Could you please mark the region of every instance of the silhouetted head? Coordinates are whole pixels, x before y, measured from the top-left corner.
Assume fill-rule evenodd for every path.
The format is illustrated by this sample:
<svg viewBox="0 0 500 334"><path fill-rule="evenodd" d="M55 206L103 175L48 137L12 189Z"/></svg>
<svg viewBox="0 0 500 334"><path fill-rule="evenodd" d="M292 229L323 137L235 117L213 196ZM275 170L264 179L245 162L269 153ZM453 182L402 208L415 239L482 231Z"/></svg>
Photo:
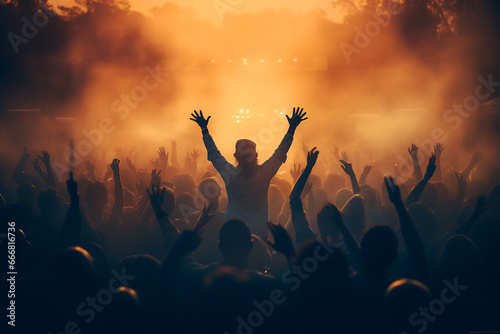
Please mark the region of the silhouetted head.
<svg viewBox="0 0 500 334"><path fill-rule="evenodd" d="M295 265L300 267L302 271L311 275L304 281L310 289L320 289L324 292L326 287L334 288L345 285L349 279L349 265L347 259L340 249L329 243L323 238L321 242L315 238L311 238L303 243L298 250L298 254L294 262Z"/></svg>
<svg viewBox="0 0 500 334"><path fill-rule="evenodd" d="M440 278L455 279L453 278L458 277L460 281L466 284L475 284L480 277L483 271L482 263L480 255L475 245L471 239L464 235L455 235L448 239L444 245L439 256L438 263L438 271Z"/></svg>
<svg viewBox="0 0 500 334"><path fill-rule="evenodd" d="M345 205L353 195L353 194L352 190L345 188L341 188L337 193L335 199L335 205L339 208L343 208Z"/></svg>
<svg viewBox="0 0 500 334"><path fill-rule="evenodd" d="M100 182L93 182L88 185L86 194L86 198L87 206L91 209L102 209L106 204L108 200L108 191L104 183Z"/></svg>
<svg viewBox="0 0 500 334"><path fill-rule="evenodd" d="M320 234L322 238L326 239L329 237L336 241L340 240L340 235L341 235L340 231L333 220L329 206L333 204L327 203L317 212L317 223Z"/></svg>
<svg viewBox="0 0 500 334"><path fill-rule="evenodd" d="M393 230L388 225L375 225L367 230L364 234L361 240L361 257L362 255L364 273L375 278L381 278L385 277L395 259L396 261L398 246L397 238Z"/></svg>
<svg viewBox="0 0 500 334"><path fill-rule="evenodd" d="M411 314L423 307L428 307L431 300L431 296L429 288L421 282L413 279L401 279L392 283L386 290L386 302L394 323L396 329L400 330L408 328L409 324L408 320Z"/></svg>
<svg viewBox="0 0 500 334"><path fill-rule="evenodd" d="M185 192L190 194L194 196L195 195L196 188L196 184L193 178L190 174L181 174L174 177L174 181L173 182L175 186L175 190L177 194L179 194Z"/></svg>
<svg viewBox="0 0 500 334"><path fill-rule="evenodd" d="M173 218L179 218L187 219L195 210L198 206L196 205L194 197L189 193L179 193L175 199L175 208L172 213ZM168 190L164 192L167 194Z"/></svg>
<svg viewBox="0 0 500 334"><path fill-rule="evenodd" d="M381 198L377 197L377 191L373 189L368 187L362 190L362 196L365 198L366 208L369 209L375 210L380 207L380 199Z"/></svg>
<svg viewBox="0 0 500 334"><path fill-rule="evenodd" d="M345 186L345 178L339 174L335 174L331 173L332 174L328 174L324 182L324 188L327 193L328 193L329 199L331 201L335 201L335 198L338 191Z"/></svg>
<svg viewBox="0 0 500 334"><path fill-rule="evenodd" d="M215 177L208 177L203 179L200 183L198 187L198 189L203 196L204 196L208 203L218 203L220 199L221 195L221 187L217 181Z"/></svg>
<svg viewBox="0 0 500 334"><path fill-rule="evenodd" d="M343 214L345 223L351 230L354 235L359 241L366 227L366 214L363 196L355 195L349 199L349 200L342 209Z"/></svg>
<svg viewBox="0 0 500 334"><path fill-rule="evenodd" d="M256 143L248 139L241 139L236 142L235 149L234 157L235 157L238 163L239 167L243 168L243 169L256 167L258 162L257 160L258 154L256 151Z"/></svg>
<svg viewBox="0 0 500 334"><path fill-rule="evenodd" d="M176 206L176 200L174 192L169 188L167 187L164 194L164 201L162 206L166 213L170 216L171 216Z"/></svg>
<svg viewBox="0 0 500 334"><path fill-rule="evenodd" d="M57 253L50 265L51 272L78 292L83 294L87 293L94 288L96 283L95 278L95 270L93 257L84 249L80 247L72 247L70 248L64 249Z"/></svg>
<svg viewBox="0 0 500 334"><path fill-rule="evenodd" d="M62 199L59 197L54 189L50 188L39 193L37 197L37 203L40 210L42 214L50 216L57 214L61 211L62 207Z"/></svg>
<svg viewBox="0 0 500 334"><path fill-rule="evenodd" d="M439 199L443 199L448 197L449 193L447 186L442 182L435 182L433 183L436 189L437 194Z"/></svg>
<svg viewBox="0 0 500 334"><path fill-rule="evenodd" d="M134 255L123 258L118 265L116 270L121 273L123 269L127 275L134 276L135 278L129 282L129 286L141 293L143 293L154 288L157 277L159 274L161 264L156 258L148 254L143 254L139 255Z"/></svg>
<svg viewBox="0 0 500 334"><path fill-rule="evenodd" d="M35 204L36 194L35 187L31 184L24 183L19 185L16 192L18 202L27 206L31 208L33 208Z"/></svg>
<svg viewBox="0 0 500 334"><path fill-rule="evenodd" d="M221 228L219 232L219 237L218 246L225 260L229 260L231 262L247 262L248 258L253 246L250 229L243 221L234 219L226 222Z"/></svg>
<svg viewBox="0 0 500 334"><path fill-rule="evenodd" d="M271 183L271 184L275 184L281 191L283 195L290 194L292 189L292 185L287 180L275 176L272 180Z"/></svg>

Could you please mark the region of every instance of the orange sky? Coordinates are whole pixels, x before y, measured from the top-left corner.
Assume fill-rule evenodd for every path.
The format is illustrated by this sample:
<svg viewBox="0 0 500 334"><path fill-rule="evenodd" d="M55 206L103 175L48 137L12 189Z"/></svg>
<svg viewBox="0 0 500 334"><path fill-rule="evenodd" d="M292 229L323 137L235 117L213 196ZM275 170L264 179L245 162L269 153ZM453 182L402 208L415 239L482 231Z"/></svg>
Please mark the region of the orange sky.
<svg viewBox="0 0 500 334"><path fill-rule="evenodd" d="M148 15L151 8L162 6L166 2L175 3L182 7L191 7L197 14L201 18L206 18L220 23L220 17L215 8L217 3L222 4L227 4L232 8L232 12L237 13L252 13L259 12L266 9L277 8L284 8L293 11L305 12L318 9L322 10L326 13L328 18L334 21L341 21L341 14L332 9L331 0L238 0L146 0L129 0L132 9ZM74 0L49 0L50 3L63 5L67 6L73 4Z"/></svg>

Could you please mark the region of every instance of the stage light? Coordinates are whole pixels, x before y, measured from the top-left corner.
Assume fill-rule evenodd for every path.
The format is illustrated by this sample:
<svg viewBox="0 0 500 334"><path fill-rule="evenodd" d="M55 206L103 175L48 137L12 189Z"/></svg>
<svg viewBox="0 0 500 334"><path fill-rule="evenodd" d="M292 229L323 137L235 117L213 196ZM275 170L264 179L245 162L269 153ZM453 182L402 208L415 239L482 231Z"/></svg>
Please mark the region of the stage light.
<svg viewBox="0 0 500 334"><path fill-rule="evenodd" d="M282 59L280 57L278 60L279 63L282 63Z"/></svg>
<svg viewBox="0 0 500 334"><path fill-rule="evenodd" d="M293 62L297 62L297 58L293 58Z"/></svg>
<svg viewBox="0 0 500 334"><path fill-rule="evenodd" d="M232 59L228 59L228 63L232 63Z"/></svg>
<svg viewBox="0 0 500 334"><path fill-rule="evenodd" d="M242 109L241 108L239 112L242 114L243 114L244 110Z"/></svg>
<svg viewBox="0 0 500 334"><path fill-rule="evenodd" d="M240 116L238 115L236 117L238 120Z"/></svg>
<svg viewBox="0 0 500 334"><path fill-rule="evenodd" d="M241 122L239 121L241 120L236 120L237 123Z"/></svg>
<svg viewBox="0 0 500 334"><path fill-rule="evenodd" d="M215 59L211 59L211 63L215 63Z"/></svg>
<svg viewBox="0 0 500 334"><path fill-rule="evenodd" d="M248 109L246 109L246 114L249 114L250 110Z"/></svg>
<svg viewBox="0 0 500 334"><path fill-rule="evenodd" d="M263 63L264 63L264 59L260 59L260 62Z"/></svg>

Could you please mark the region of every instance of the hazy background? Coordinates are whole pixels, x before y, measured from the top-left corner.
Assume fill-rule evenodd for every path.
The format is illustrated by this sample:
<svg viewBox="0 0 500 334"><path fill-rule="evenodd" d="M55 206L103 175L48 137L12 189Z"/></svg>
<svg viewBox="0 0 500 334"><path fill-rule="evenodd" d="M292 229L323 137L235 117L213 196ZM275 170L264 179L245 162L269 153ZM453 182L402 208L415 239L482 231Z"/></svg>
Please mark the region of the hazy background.
<svg viewBox="0 0 500 334"><path fill-rule="evenodd" d="M255 139L261 160L267 158L278 144L286 130L284 113L290 114L293 106L302 106L310 118L299 128L289 161L303 159L300 145L318 146L323 160L333 160L332 145L348 151L358 173L367 162L388 170L408 156L406 149L413 142L433 141L432 132L438 127L446 137L443 161L463 170L473 151L481 151L485 157L483 171L486 176L498 170L499 115L488 115L481 106L466 118L452 114L454 121L448 122L443 117L447 110L475 93L479 74L500 82L498 0L468 0L398 1L401 11L385 26L376 23L375 16L384 16L391 3L383 0L349 1L266 1L262 0L180 1L111 1L61 1L0 1L1 50L0 55L0 138L4 144L0 149L1 163L11 169L20 157L22 146L27 145L35 152L48 147L54 159L64 164L68 137L74 137L83 159L95 159L103 166L115 156L134 158L139 167L147 168L159 145L170 149L170 141L177 140L179 148L179 161L183 161L185 152L194 148L203 149L200 131L188 116L195 108L213 116L208 127L224 155L232 155L236 140L243 137ZM30 23L44 5L57 13L15 52L8 37L9 32L21 36L25 17ZM120 102L142 84L148 68L158 69L169 74L140 101ZM93 137L96 144L89 145L85 133L95 134L104 118L112 123L113 130ZM381 29L372 31L366 46L356 43L357 29L365 31L370 25ZM358 49L347 59L342 50L347 44ZM489 99L500 96L498 86Z"/></svg>

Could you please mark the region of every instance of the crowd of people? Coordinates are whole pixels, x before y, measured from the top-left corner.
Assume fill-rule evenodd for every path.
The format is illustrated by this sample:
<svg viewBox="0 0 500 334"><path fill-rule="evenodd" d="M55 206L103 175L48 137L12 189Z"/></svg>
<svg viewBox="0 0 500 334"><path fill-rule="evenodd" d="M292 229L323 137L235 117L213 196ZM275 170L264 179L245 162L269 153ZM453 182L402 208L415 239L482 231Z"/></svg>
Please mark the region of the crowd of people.
<svg viewBox="0 0 500 334"><path fill-rule="evenodd" d="M304 147L304 158L294 163L288 177L276 174L285 161L296 130L307 117L301 108L294 108L287 133L272 156L259 165L256 143L244 138L236 143L233 164L221 155L208 129L209 119L200 112L193 112L191 119L199 125L211 167L200 168L198 150L191 151L183 166L178 161L175 141L169 151L162 146L151 162L152 169L138 169L128 157L113 158L104 175L99 175L92 160L79 167L71 164L75 141L69 141L70 160L65 184L57 181L52 170L50 153L44 150L38 157L26 147L12 176L0 169L0 210L5 232L9 222L15 222L16 269L16 329L26 333L317 333L464 333L500 330L500 187L493 176L485 178L477 172L482 156L476 152L467 167L448 165L443 145L436 143L432 156L424 158L415 145L407 149L414 168L412 177L400 180L394 175L386 175L376 166L355 166L346 153L333 152L344 173L313 173L320 151ZM30 175L26 166L32 163L36 175ZM358 178L354 168L363 170ZM7 274L7 260L2 274Z"/></svg>

